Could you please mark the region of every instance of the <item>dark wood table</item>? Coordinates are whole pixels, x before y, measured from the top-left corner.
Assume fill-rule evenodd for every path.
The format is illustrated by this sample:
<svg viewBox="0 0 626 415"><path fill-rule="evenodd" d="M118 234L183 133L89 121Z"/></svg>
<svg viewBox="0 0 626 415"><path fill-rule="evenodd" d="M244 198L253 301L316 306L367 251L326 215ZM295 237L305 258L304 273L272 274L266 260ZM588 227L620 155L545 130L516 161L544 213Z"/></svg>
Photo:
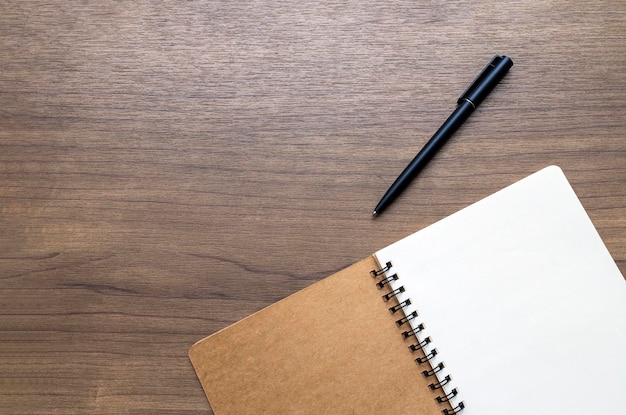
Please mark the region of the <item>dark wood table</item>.
<svg viewBox="0 0 626 415"><path fill-rule="evenodd" d="M187 357L188 348L198 340L549 164L558 164L563 169L623 273L626 269L626 3L617 1L553 2L520 1L282 1L59 1L53 2L1 1L0 16L0 414L208 414L212 413ZM511 55L516 66L399 199L381 216L372 220L372 209L389 185L454 108L457 97L495 53Z"/></svg>

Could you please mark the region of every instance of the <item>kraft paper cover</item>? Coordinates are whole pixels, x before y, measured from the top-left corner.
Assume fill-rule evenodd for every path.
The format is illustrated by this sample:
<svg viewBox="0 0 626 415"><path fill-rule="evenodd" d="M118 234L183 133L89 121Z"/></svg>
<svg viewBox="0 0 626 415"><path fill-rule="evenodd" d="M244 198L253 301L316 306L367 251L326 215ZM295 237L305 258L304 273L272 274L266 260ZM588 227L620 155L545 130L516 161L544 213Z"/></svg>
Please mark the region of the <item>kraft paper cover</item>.
<svg viewBox="0 0 626 415"><path fill-rule="evenodd" d="M190 350L190 358L214 412L218 415L273 414L352 414L411 413L423 415L439 415L444 407L435 401L436 394L427 387L433 378L425 378L420 372L425 369L414 362L416 356L407 348L415 339L404 339L395 323L400 316L388 310L396 301L384 302L381 296L389 290L379 290L369 272L377 267L374 257L369 257L196 343Z"/></svg>

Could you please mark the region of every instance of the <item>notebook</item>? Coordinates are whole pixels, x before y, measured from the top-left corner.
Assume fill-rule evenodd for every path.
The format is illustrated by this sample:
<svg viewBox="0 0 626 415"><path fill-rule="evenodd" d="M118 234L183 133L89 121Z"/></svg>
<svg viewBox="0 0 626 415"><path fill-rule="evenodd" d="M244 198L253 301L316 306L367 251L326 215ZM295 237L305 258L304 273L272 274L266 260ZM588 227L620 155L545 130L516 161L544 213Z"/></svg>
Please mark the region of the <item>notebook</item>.
<svg viewBox="0 0 626 415"><path fill-rule="evenodd" d="M194 344L189 356L215 415L266 414L433 414L496 415L626 413L626 283L560 168L552 165L464 209L382 249L372 255Z"/></svg>

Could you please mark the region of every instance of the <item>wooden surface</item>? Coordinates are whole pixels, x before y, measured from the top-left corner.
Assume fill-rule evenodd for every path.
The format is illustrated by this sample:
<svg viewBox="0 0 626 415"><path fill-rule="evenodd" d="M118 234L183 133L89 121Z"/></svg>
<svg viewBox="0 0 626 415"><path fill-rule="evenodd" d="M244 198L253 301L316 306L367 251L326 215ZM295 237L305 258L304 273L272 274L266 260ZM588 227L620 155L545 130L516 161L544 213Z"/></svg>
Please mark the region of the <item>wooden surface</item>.
<svg viewBox="0 0 626 415"><path fill-rule="evenodd" d="M551 163L562 167L624 274L626 264L626 5L623 1L345 1L109 1L0 1L0 413L15 414L168 414L208 414L212 413L186 355L192 343ZM375 221L369 215L385 190L455 106L456 98L495 53L511 55L516 66L393 206Z"/></svg>

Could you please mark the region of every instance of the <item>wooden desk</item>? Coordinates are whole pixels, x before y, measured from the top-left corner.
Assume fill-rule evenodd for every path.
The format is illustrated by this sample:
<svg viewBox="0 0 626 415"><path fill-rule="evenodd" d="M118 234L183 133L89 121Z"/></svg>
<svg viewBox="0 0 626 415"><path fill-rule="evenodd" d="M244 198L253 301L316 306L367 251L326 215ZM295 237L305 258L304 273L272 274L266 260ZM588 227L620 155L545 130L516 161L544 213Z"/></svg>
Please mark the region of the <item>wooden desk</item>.
<svg viewBox="0 0 626 415"><path fill-rule="evenodd" d="M624 274L626 262L626 3L597 0L543 2L286 1L45 2L3 1L0 10L0 412L13 414L136 413L208 414L212 413L186 356L190 344L547 165L561 165ZM511 56L516 63L506 78L393 206L375 221L369 216L377 200L454 107L457 96L496 52Z"/></svg>

